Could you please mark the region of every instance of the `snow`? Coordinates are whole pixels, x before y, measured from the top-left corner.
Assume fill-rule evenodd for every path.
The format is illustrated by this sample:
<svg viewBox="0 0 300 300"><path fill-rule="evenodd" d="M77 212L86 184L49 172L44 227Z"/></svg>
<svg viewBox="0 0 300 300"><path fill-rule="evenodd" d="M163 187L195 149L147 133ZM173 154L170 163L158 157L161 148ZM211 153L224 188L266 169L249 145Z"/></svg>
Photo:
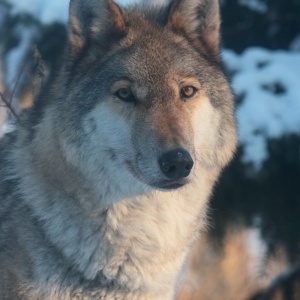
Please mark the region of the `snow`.
<svg viewBox="0 0 300 300"><path fill-rule="evenodd" d="M40 21L45 24L50 24L54 22L61 22L65 23L68 18L68 12L69 0L54 0L50 1L40 0L8 0L6 1L13 5L12 14L27 13L35 17Z"/></svg>
<svg viewBox="0 0 300 300"><path fill-rule="evenodd" d="M267 12L268 8L266 4L261 0L238 0L239 4L244 6L250 9L251 10L255 11L259 13L263 13Z"/></svg>
<svg viewBox="0 0 300 300"><path fill-rule="evenodd" d="M260 231L260 229L255 227L250 227L246 229L246 249L248 250L248 254L250 259L248 261L248 269L253 279L254 278L258 276L256 275L263 273L263 270L259 270L264 266L265 266L264 261L265 256L267 252L267 247L266 242L262 239Z"/></svg>
<svg viewBox="0 0 300 300"><path fill-rule="evenodd" d="M24 63L26 55L32 46L32 41L35 35L36 29L32 26L27 27L19 25L16 29L16 35L20 38L20 42L18 46L9 51L6 57L5 66L6 64L6 82L11 91L14 86L18 76L18 74L22 68L22 66Z"/></svg>
<svg viewBox="0 0 300 300"><path fill-rule="evenodd" d="M300 35L299 35L297 36L296 36L290 45L290 50L293 51L300 51Z"/></svg>
<svg viewBox="0 0 300 300"><path fill-rule="evenodd" d="M236 114L237 118L239 139L244 148L243 162L248 163L253 163L255 167L260 168L263 162L268 157L267 146L267 139L275 138L279 138L284 135L293 133L300 134L300 52L272 51L260 48L249 48L239 56L230 50L224 50L223 57L228 68L234 74L232 81L233 88L236 94L243 97L242 102L239 106Z"/></svg>

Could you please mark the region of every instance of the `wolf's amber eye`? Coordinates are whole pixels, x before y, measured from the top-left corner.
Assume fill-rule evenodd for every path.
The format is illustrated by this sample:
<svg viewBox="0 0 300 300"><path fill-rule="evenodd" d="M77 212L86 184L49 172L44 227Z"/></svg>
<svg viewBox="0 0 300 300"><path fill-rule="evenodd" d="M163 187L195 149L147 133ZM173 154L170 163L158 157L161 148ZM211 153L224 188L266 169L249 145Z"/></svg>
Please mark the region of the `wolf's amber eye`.
<svg viewBox="0 0 300 300"><path fill-rule="evenodd" d="M127 102L135 102L135 98L132 92L129 88L121 88L115 92L115 95L121 100Z"/></svg>
<svg viewBox="0 0 300 300"><path fill-rule="evenodd" d="M193 97L197 91L197 89L195 87L191 86L186 86L182 88L180 92L181 96L183 99L187 99Z"/></svg>

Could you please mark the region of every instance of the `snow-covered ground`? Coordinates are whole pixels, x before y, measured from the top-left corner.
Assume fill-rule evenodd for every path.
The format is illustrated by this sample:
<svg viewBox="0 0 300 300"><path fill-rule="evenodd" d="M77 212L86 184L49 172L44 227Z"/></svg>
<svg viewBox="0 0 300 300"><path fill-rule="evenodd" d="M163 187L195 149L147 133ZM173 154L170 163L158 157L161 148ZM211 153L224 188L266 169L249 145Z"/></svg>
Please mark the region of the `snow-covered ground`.
<svg viewBox="0 0 300 300"><path fill-rule="evenodd" d="M242 158L245 163L253 163L258 169L268 156L267 147L267 138L279 138L283 135L293 133L300 134L300 49L298 36L291 47L291 51L271 51L259 48L249 48L243 53L239 55L228 49L223 51L223 57L226 65L232 74L233 89L241 101L237 110L237 118L240 143L244 146L244 154ZM68 14L68 6L69 0L23 0L7 0L12 6L11 14L25 12L32 15L43 24L58 22L66 23ZM13 83L21 66L24 55L31 47L30 41L34 37L36 28L24 27L19 30L21 41L18 47L11 50L6 57L6 83L8 87ZM267 9L260 0L239 0L244 5L263 10ZM120 5L128 5L142 0L116 0ZM158 4L169 0L156 0Z"/></svg>
<svg viewBox="0 0 300 300"><path fill-rule="evenodd" d="M247 7L252 10L256 11L260 13L262 13L266 12L268 8L266 4L266 3L262 2L264 1L258 0L239 0L238 2L242 5Z"/></svg>
<svg viewBox="0 0 300 300"><path fill-rule="evenodd" d="M249 48L239 56L230 50L224 50L223 55L226 65L233 74L232 82L235 93L241 98L241 102L238 106L237 113L239 140L244 146L244 151L243 162L253 162L257 168L268 156L266 144L266 140L272 138L279 138L284 135L293 133L300 134L300 52L272 51L260 48Z"/></svg>

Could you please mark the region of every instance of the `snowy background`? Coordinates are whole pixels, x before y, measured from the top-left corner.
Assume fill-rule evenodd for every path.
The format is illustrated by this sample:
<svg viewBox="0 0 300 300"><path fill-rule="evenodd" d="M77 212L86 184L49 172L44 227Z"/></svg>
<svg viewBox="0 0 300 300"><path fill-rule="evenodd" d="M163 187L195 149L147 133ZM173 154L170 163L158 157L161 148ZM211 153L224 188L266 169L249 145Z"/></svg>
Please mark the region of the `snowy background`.
<svg viewBox="0 0 300 300"><path fill-rule="evenodd" d="M256 264L261 264L267 253L274 256L282 248L286 259L286 266L299 262L300 244L300 0L222 0L221 4L223 45L222 56L236 96L236 113L240 146L235 160L226 170L216 189L212 202L211 217L213 224L209 238L213 244L223 244L226 249L227 229L237 225L248 228L245 243ZM59 65L59 59L62 54L66 38L65 26L68 16L68 0L0 0L0 45L2 54L0 62L0 93L11 101L17 111L20 105L26 107L33 97L39 84L34 76L40 66L33 54L34 46L38 49L46 65L44 72L55 70ZM0 135L12 129L4 108L0 106ZM128 5L139 0L117 0L120 5ZM157 4L165 0L156 0Z"/></svg>

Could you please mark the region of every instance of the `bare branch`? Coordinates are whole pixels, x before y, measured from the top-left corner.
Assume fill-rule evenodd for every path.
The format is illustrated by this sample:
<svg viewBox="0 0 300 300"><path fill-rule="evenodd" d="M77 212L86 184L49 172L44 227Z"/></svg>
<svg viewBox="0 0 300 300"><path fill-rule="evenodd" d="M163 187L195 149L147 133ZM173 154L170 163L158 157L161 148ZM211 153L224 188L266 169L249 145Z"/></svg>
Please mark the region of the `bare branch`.
<svg viewBox="0 0 300 300"><path fill-rule="evenodd" d="M34 53L33 55L35 59L37 62L38 77L41 78L41 86L43 86L44 79L46 75L45 76L46 70L45 61L43 60L40 52L36 46L34 48Z"/></svg>
<svg viewBox="0 0 300 300"><path fill-rule="evenodd" d="M25 62L20 70L16 79L16 81L14 85L13 89L10 96L9 103L10 105L12 102L12 100L16 90L19 83L20 78L26 67L26 62Z"/></svg>
<svg viewBox="0 0 300 300"><path fill-rule="evenodd" d="M7 100L1 92L0 95L0 96L5 105L13 115L18 122L19 120L19 118L17 114L14 110L10 102L10 101Z"/></svg>

